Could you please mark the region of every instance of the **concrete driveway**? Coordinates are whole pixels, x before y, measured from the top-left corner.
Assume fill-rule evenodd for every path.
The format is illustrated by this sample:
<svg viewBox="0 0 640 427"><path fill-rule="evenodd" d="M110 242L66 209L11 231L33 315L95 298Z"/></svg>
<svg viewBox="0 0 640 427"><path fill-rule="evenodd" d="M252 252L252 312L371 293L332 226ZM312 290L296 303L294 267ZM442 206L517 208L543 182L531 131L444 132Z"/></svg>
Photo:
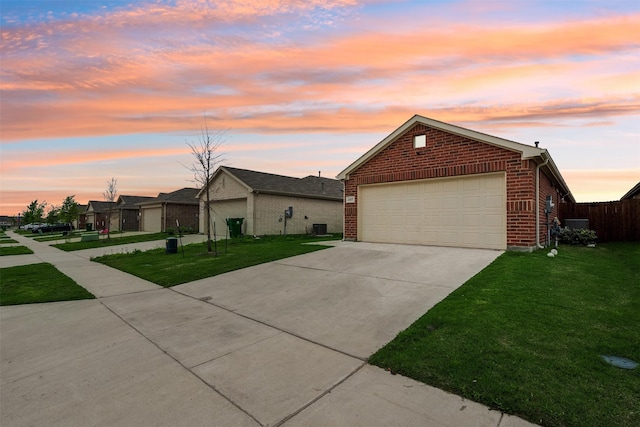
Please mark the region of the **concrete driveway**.
<svg viewBox="0 0 640 427"><path fill-rule="evenodd" d="M62 255L30 242L40 260L48 258L88 290L102 296L97 300L4 307L0 308L0 424L15 426L29 425L102 426L120 425L297 426L524 426L528 423L417 382L365 364L365 359L499 255L497 251L337 242L333 248L269 263L166 289L124 274L97 274L91 270L104 268L74 253Z"/></svg>

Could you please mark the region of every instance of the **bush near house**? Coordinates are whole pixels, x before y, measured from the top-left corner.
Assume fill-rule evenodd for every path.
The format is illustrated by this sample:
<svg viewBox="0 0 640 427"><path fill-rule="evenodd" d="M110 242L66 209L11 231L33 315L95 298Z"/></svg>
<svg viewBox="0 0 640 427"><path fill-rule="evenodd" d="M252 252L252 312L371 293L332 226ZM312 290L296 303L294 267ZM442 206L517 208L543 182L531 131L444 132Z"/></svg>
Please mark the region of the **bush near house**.
<svg viewBox="0 0 640 427"><path fill-rule="evenodd" d="M595 243L597 239L596 231L588 229L574 229L564 228L560 230L558 237L559 242L561 243L573 245L580 245L584 246Z"/></svg>

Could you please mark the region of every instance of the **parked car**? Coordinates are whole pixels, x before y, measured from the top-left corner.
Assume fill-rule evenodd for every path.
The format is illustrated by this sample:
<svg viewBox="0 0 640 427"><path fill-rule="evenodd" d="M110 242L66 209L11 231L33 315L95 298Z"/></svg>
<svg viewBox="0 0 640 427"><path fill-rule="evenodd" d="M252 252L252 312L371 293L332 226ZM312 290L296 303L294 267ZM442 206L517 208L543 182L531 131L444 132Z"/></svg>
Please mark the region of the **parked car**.
<svg viewBox="0 0 640 427"><path fill-rule="evenodd" d="M27 230L31 230L39 228L41 226L45 225L47 224L39 223L32 223L21 226L21 228Z"/></svg>
<svg viewBox="0 0 640 427"><path fill-rule="evenodd" d="M68 224L45 224L37 228L33 228L31 233L48 233L53 232L70 231L73 229L72 225L67 223Z"/></svg>

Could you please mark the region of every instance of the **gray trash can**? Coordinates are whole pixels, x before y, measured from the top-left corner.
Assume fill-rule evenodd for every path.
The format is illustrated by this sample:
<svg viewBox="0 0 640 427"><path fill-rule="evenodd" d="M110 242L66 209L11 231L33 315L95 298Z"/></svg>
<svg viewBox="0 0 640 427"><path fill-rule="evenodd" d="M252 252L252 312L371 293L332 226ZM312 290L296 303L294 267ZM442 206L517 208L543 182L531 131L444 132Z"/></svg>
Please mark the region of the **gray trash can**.
<svg viewBox="0 0 640 427"><path fill-rule="evenodd" d="M174 237L170 237L166 239L166 254L175 253L177 253L178 249L178 239Z"/></svg>

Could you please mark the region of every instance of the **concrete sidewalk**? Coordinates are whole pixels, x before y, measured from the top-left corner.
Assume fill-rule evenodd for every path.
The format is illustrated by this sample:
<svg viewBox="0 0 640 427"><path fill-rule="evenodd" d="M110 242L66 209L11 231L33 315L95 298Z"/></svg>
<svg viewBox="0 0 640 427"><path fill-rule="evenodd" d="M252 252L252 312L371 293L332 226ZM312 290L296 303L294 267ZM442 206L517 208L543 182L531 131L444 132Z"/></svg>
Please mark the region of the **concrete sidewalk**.
<svg viewBox="0 0 640 427"><path fill-rule="evenodd" d="M93 254L60 251L45 244L26 240L36 254L2 258L28 257L35 262L50 262L99 298L94 300L0 307L0 425L130 426L152 425L287 426L527 426L531 424L398 375L393 375L365 363L367 357L500 254L494 251L333 242L336 247L166 289L88 260Z"/></svg>

